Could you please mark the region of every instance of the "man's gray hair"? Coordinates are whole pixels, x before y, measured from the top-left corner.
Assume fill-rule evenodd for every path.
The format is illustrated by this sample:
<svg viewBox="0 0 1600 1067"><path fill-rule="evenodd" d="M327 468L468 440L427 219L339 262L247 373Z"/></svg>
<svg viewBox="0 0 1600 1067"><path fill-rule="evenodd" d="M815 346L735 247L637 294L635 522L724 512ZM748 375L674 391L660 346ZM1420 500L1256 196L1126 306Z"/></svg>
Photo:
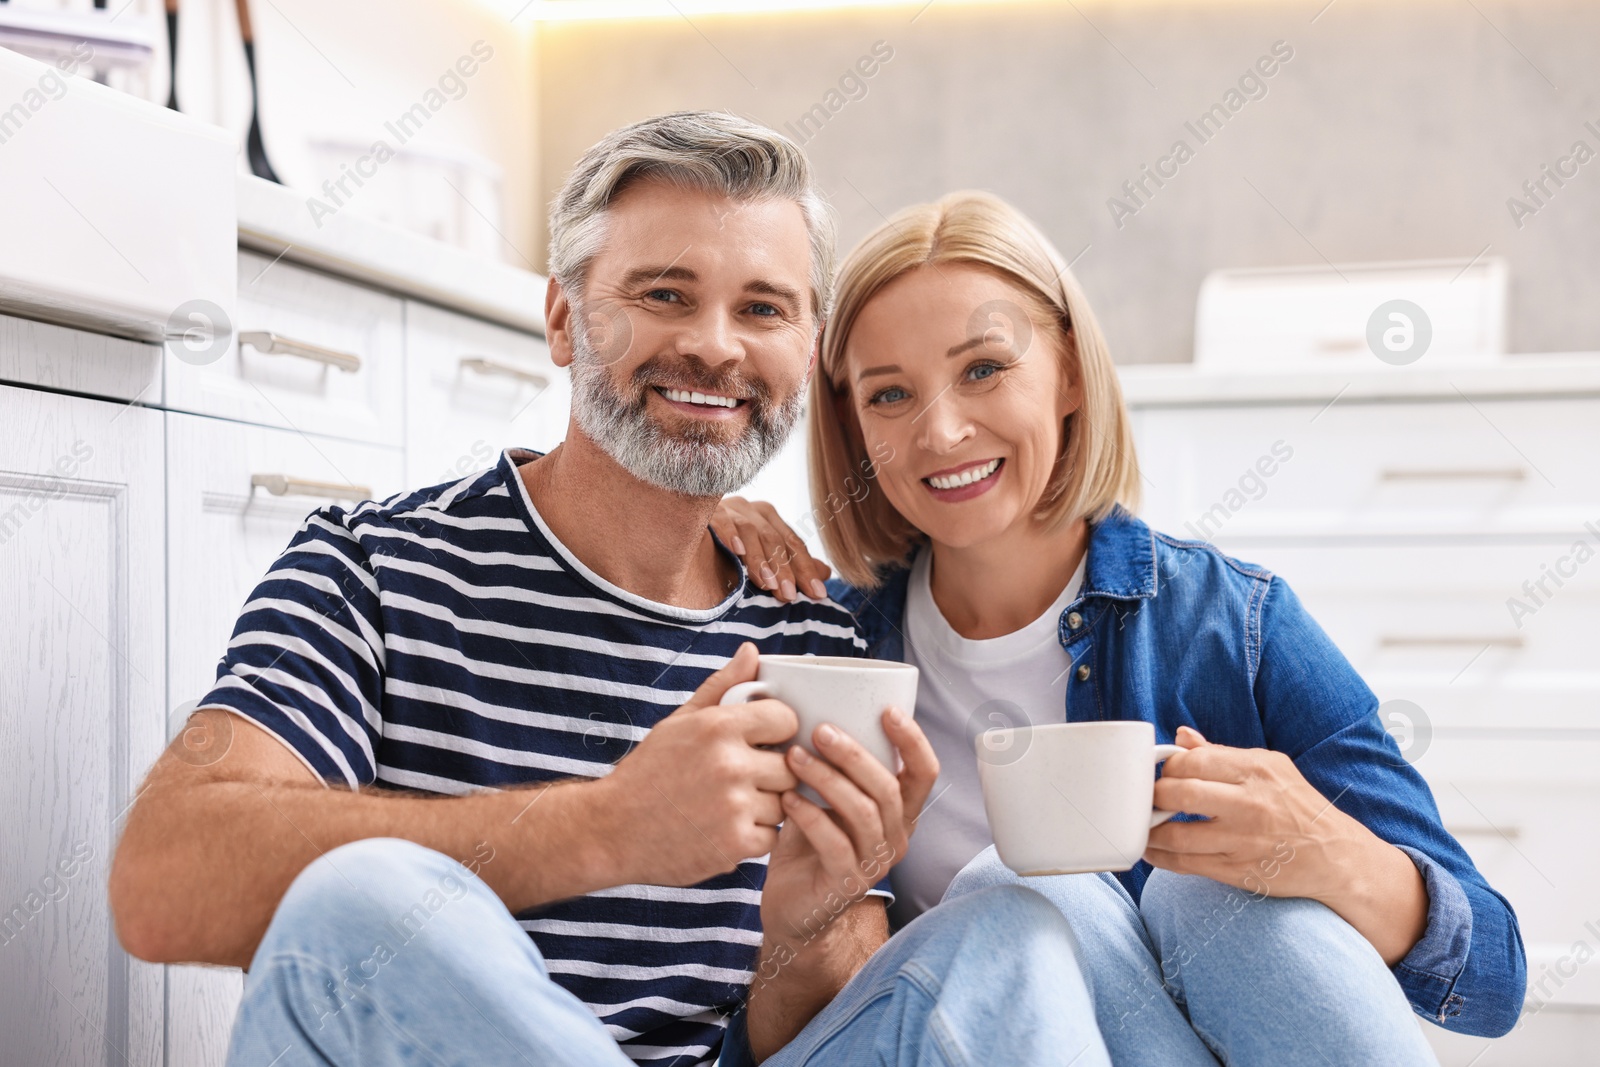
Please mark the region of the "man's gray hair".
<svg viewBox="0 0 1600 1067"><path fill-rule="evenodd" d="M834 269L835 229L831 211L813 184L808 161L798 146L777 132L725 112L689 111L658 116L615 130L589 149L572 170L550 208L549 274L576 300L580 298L589 265L604 243L608 207L629 183L642 177L654 178L742 201L788 199L800 204L810 240L812 302L819 324L829 310Z"/></svg>

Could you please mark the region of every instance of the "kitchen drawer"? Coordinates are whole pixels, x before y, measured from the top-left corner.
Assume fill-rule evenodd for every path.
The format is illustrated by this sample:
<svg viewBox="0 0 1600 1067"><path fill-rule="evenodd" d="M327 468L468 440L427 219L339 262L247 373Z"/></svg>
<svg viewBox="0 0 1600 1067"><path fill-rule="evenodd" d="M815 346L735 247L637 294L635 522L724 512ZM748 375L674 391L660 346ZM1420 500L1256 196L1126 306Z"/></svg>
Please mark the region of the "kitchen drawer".
<svg viewBox="0 0 1600 1067"><path fill-rule="evenodd" d="M273 496L266 488L252 488L253 474L283 475L320 483L364 484L378 500L402 489L400 450L173 412L167 412L167 512L169 668L169 735L183 724L189 708L210 689L239 612L252 590L310 513L332 499L306 495ZM241 971L229 968L174 966L168 968L167 1067L222 1067L243 981ZM349 510L356 500L339 501Z"/></svg>
<svg viewBox="0 0 1600 1067"><path fill-rule="evenodd" d="M254 586L310 514L330 501L352 511L361 499L382 499L404 488L400 450L172 412L167 417L167 506L171 617L171 686L176 702L197 698L209 689L239 611ZM279 476L300 484L251 486L255 476ZM284 495L273 495L274 488L286 488Z"/></svg>
<svg viewBox="0 0 1600 1067"><path fill-rule="evenodd" d="M1586 539L1596 557L1583 564L1572 562L1570 546L1532 544L1312 545L1223 543L1224 550L1265 566L1284 579L1382 700L1405 699L1420 705L1435 727L1472 730L1502 728L1529 731L1600 730L1600 665L1595 642L1600 630L1600 537ZM1573 574L1559 587L1548 577L1536 603L1522 584L1545 576L1564 557ZM1513 615L1508 600L1527 607Z"/></svg>
<svg viewBox="0 0 1600 1067"><path fill-rule="evenodd" d="M401 447L403 413L403 303L399 298L287 262L240 250L235 336L218 359L201 366L185 361L169 349L166 362L168 407L321 435ZM247 345L240 338L272 334L275 345L258 336Z"/></svg>
<svg viewBox="0 0 1600 1067"><path fill-rule="evenodd" d="M544 339L417 301L406 301L407 396L406 478L412 488L438 484L493 464L502 449L515 445L548 452L566 436L570 391L567 370L552 365Z"/></svg>
<svg viewBox="0 0 1600 1067"><path fill-rule="evenodd" d="M1454 834L1492 887L1506 896L1515 908L1529 957L1530 999L1559 1004L1600 1008L1600 970L1585 967L1562 983L1547 981L1542 996L1536 986L1546 964L1554 964L1582 938L1599 950L1600 912L1594 905L1594 888L1600 875L1600 855L1593 846L1595 825L1600 822L1600 784L1582 785L1541 777L1540 768L1573 760L1575 753L1556 750L1578 748L1577 759L1600 760L1599 738L1574 745L1570 742L1439 741L1416 763L1434 792L1445 826Z"/></svg>
<svg viewBox="0 0 1600 1067"><path fill-rule="evenodd" d="M1600 466L1591 461L1600 450L1600 398L1477 400L1387 403L1343 401L1328 405L1220 406L1149 409L1140 412L1138 446L1145 477L1145 518L1158 528L1185 537L1377 535L1444 533L1565 535L1600 517Z"/></svg>
<svg viewBox="0 0 1600 1067"><path fill-rule="evenodd" d="M0 314L0 381L15 383L127 401L138 399L151 406L160 405L163 352L159 345Z"/></svg>

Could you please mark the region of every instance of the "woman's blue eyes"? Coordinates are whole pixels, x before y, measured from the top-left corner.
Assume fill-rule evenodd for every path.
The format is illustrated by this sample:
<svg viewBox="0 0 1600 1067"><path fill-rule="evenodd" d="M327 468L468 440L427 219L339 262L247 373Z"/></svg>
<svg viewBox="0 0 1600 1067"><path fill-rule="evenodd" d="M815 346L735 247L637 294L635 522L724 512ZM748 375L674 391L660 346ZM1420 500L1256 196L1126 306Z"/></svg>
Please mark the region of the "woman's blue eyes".
<svg viewBox="0 0 1600 1067"><path fill-rule="evenodd" d="M646 296L652 299L657 299L665 301L669 301L676 300L678 295L675 291L663 289L655 289L647 292Z"/></svg>
<svg viewBox="0 0 1600 1067"><path fill-rule="evenodd" d="M997 373L1005 369L1005 365L994 363L979 363L969 367L966 373L970 381L982 381L990 379ZM869 399L869 404L893 403L909 395L904 389L895 386L885 388L872 395Z"/></svg>

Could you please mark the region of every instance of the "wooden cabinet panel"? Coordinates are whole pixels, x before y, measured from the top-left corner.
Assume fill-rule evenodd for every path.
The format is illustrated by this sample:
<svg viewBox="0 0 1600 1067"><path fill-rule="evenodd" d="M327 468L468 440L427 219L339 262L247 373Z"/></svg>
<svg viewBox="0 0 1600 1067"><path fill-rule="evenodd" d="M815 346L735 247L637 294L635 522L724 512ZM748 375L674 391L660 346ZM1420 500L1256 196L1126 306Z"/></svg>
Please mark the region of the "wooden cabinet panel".
<svg viewBox="0 0 1600 1067"><path fill-rule="evenodd" d="M6 617L0 632L0 809L7 813L0 834L0 907L4 907L0 976L0 1026L6 1063L68 1067L89 1064L158 1067L162 1060L163 971L126 956L116 939L106 893L110 857L133 790L162 746L165 699L162 431L160 414L146 408L0 386L0 587Z"/></svg>

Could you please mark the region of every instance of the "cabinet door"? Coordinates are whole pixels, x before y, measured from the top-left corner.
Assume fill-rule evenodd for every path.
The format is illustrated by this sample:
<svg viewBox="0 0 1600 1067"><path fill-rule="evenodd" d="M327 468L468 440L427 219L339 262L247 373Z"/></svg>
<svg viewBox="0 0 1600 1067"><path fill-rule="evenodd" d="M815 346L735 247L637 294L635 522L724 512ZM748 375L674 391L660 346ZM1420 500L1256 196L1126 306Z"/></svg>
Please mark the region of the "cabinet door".
<svg viewBox="0 0 1600 1067"><path fill-rule="evenodd" d="M516 445L547 452L563 439L567 430L570 390L567 370L553 366L543 339L417 301L406 302L407 411L406 464L408 486L416 488L437 484L492 465L503 448Z"/></svg>
<svg viewBox="0 0 1600 1067"><path fill-rule="evenodd" d="M169 638L172 705L169 733L181 726L190 707L210 689L239 613L251 591L310 513L329 499L303 495L274 496L266 488L252 486L253 474L282 475L297 482L324 484L330 496L340 491L332 486L354 485L356 498L383 498L402 489L400 451L171 412L167 418L168 508L171 613ZM167 1067L221 1067L243 985L242 972L234 968L168 967ZM353 508L358 500L345 499L345 507Z"/></svg>
<svg viewBox="0 0 1600 1067"><path fill-rule="evenodd" d="M128 957L117 942L106 892L111 853L133 790L162 747L165 699L162 431L160 414L145 408L11 387L0 389L0 603L5 607L0 639L0 897L0 1030L3 1062L28 1065L158 1067L162 1057L163 970Z"/></svg>

